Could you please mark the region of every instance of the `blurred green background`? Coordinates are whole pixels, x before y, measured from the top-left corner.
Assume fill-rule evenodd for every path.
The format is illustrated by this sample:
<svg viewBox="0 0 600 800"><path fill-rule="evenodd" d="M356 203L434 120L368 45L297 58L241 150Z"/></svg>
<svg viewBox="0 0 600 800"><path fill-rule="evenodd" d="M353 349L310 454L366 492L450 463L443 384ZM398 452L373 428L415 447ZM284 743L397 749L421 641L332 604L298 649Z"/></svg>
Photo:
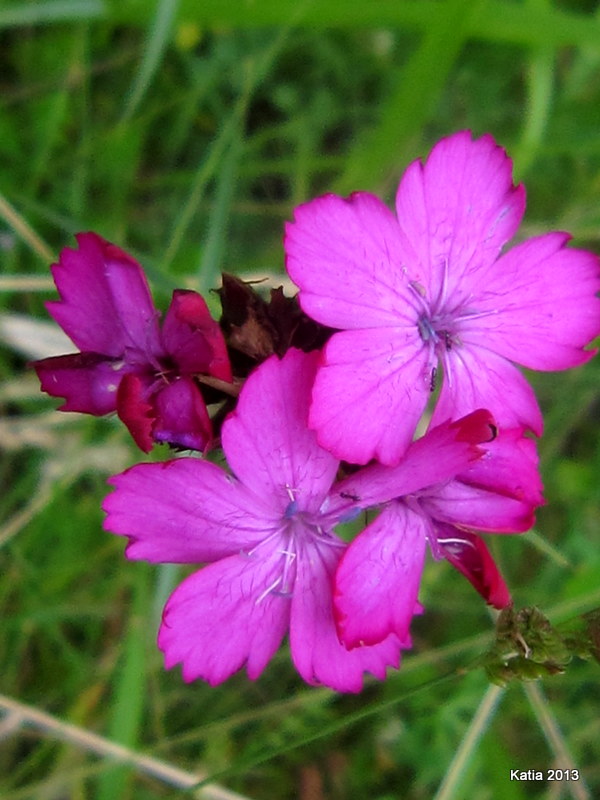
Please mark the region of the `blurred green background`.
<svg viewBox="0 0 600 800"><path fill-rule="evenodd" d="M162 605L181 573L123 560L123 542L102 532L100 505L107 476L141 459L116 421L56 413L26 365L28 359L65 350L42 305L55 295L47 266L78 230L94 230L137 255L148 271L159 306L176 284L206 291L218 285L220 270L277 282L283 268L282 226L296 204L324 191L374 190L391 202L402 169L444 135L464 127L493 134L515 160L516 179L527 183L528 205L522 237L551 229L569 230L578 245L598 250L600 243L600 16L592 0L305 0L61 0L0 3L0 474L2 519L0 546L0 796L9 800L179 797L199 772L247 798L463 800L600 797L600 666L574 658L564 674L503 690L491 686L476 660L490 646L494 622L480 597L445 563L428 562L420 595L427 612L414 623L414 645L400 672L352 697L302 685L284 648L255 684L240 673L220 688L183 684L178 669L166 674L154 642ZM600 606L600 462L598 361L568 373L532 376L547 420L540 448L547 500L534 532L518 537L495 537L491 544L519 606L537 606L556 624ZM577 768L579 782L510 782L510 769ZM104 757L115 742L129 748L126 767ZM217 787L203 796L225 800L235 795Z"/></svg>

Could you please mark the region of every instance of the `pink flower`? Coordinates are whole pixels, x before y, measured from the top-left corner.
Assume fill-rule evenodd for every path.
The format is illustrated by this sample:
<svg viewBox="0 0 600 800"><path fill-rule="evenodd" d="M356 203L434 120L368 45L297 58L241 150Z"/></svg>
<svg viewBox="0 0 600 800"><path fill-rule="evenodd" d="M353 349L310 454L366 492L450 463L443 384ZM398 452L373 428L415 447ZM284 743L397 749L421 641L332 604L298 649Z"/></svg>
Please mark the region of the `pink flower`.
<svg viewBox="0 0 600 800"><path fill-rule="evenodd" d="M561 370L587 362L595 353L583 349L600 331L600 272L595 254L566 247L569 235L556 232L534 237L500 254L517 229L525 210L525 189L512 186L512 162L489 135L473 141L469 132L460 132L438 142L424 165L417 160L408 167L396 194L397 218L373 194L357 193L346 199L330 194L296 208L295 221L286 226L287 271L299 287L302 308L317 321L341 330L327 343L315 386L309 420L323 446L342 459L364 464L374 457L386 464L397 464L437 383L442 385L432 424L459 417L475 408L488 408L501 428L525 427L540 435L543 421L532 389L512 361L535 370Z"/></svg>
<svg viewBox="0 0 600 800"><path fill-rule="evenodd" d="M486 453L450 480L419 487L414 478L425 468L424 459L436 464L449 431L458 424L464 427L464 419L457 423L441 425L410 445L399 465L390 468L379 464L366 467L337 486L339 496L353 496L370 505L388 501L382 512L349 546L342 558L336 574L335 613L340 638L346 646L371 645L394 632L401 637L408 631L419 585L427 543L436 559L444 557L467 578L486 600L498 609L511 603L509 591L483 541L472 529L495 532L524 532L534 524L534 508L543 502L535 443L521 436L522 430L502 431L496 439L485 444ZM486 412L477 412L465 420Z"/></svg>
<svg viewBox="0 0 600 800"><path fill-rule="evenodd" d="M154 441L167 442L187 448L203 449L211 439L211 425L204 400L193 375L203 373L231 382L232 378L225 345L219 326L211 317L202 296L192 291L176 290L160 330L158 323L160 314L154 307L147 282L141 266L122 250L93 233L77 234L79 250L64 249L52 270L61 300L46 303L49 312L82 352L40 360L34 363L43 390L52 396L66 398L60 410L102 415L116 411L141 449L148 453Z"/></svg>
<svg viewBox="0 0 600 800"><path fill-rule="evenodd" d="M184 458L160 464L141 464L109 480L117 488L104 502L106 529L128 537L127 557L155 562L209 563L178 586L166 605L158 640L168 668L182 662L184 680L202 678L215 686L244 666L251 680L259 676L289 630L291 653L297 670L309 684L323 684L340 691L360 691L365 670L383 679L387 666L398 667L401 649L411 646L407 628L401 637L392 632L374 645L349 650L340 643L335 625L332 594L334 574L347 545L333 532L336 525L356 516L368 502L369 490L378 503L382 495L375 485L359 484L367 500L343 491L348 482L335 484L339 461L317 444L315 433L307 427L310 392L319 356L317 352L306 354L291 348L281 361L273 356L256 369L246 381L235 412L223 423L222 446L233 475L205 460ZM489 414L480 411L466 419L443 427L413 446L420 456L411 462L409 483L415 491L448 480L485 453L476 443L490 437ZM411 614L416 610L416 597L411 597ZM383 494L389 499L389 485Z"/></svg>

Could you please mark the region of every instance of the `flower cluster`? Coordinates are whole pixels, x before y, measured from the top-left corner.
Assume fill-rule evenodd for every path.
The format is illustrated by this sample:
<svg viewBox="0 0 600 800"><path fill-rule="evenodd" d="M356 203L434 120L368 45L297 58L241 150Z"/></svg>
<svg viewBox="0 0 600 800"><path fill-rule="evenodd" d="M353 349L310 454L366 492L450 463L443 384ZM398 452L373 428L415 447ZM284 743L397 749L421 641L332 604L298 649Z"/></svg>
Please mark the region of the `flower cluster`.
<svg viewBox="0 0 600 800"><path fill-rule="evenodd" d="M511 161L489 135L475 141L467 131L440 140L425 163L413 162L402 179L396 197L396 216L372 194L327 195L298 207L285 232L286 268L299 289L298 302L272 290L269 303L238 279L225 275L220 295L224 313L218 325L196 292L176 291L161 328L140 266L124 252L92 233L79 235L79 251L64 250L53 274L62 299L47 306L81 352L35 363L44 391L66 399L62 409L101 415L115 410L144 452L156 441L203 452L221 446L227 469L198 454L134 467L108 480L115 490L104 500L106 530L127 537L128 558L203 566L184 580L167 602L157 641L169 667L181 663L184 679L220 683L244 666L250 679L258 678L288 633L293 664L306 682L343 691L360 691L365 671L381 679L411 645L410 621L423 610L417 598L426 550L460 571L491 606L505 608L511 595L480 533L517 533L529 530L542 497L534 435L542 434L542 417L534 393L514 363L538 370L563 370L583 363L595 354L585 348L600 331L600 267L594 254L568 247L566 233L548 233L504 250L524 215L524 188L513 186ZM417 424L426 422L426 433L416 439Z"/></svg>

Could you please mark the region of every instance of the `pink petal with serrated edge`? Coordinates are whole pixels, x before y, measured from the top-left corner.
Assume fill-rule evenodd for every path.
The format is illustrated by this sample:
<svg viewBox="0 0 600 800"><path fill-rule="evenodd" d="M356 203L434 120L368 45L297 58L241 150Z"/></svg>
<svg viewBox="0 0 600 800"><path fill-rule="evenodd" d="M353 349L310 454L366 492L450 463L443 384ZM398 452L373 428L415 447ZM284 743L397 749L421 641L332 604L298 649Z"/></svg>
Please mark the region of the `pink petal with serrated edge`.
<svg viewBox="0 0 600 800"><path fill-rule="evenodd" d="M386 508L349 546L338 567L335 580L335 615L341 640L348 647L356 647L362 644L373 645L394 632L403 642L409 634L409 627L416 608L418 591L424 562L428 527L423 517L398 502Z"/></svg>
<svg viewBox="0 0 600 800"><path fill-rule="evenodd" d="M373 329L366 331L345 331L334 335L325 348L323 362L315 381L309 424L317 430L320 444L339 458L363 465L374 457L386 464L396 464L413 437L415 428L429 397L429 378L427 374L427 352L419 343L416 330L390 329Z"/></svg>
<svg viewBox="0 0 600 800"><path fill-rule="evenodd" d="M335 477L339 461L318 445L315 433L306 427L311 387L319 355L317 351L307 354L291 349L281 361L274 356L263 363L247 380L236 409L223 424L222 443L230 467L242 482L259 496L272 495L273 501L283 512L293 496L297 499L299 510L318 507L326 495Z"/></svg>
<svg viewBox="0 0 600 800"><path fill-rule="evenodd" d="M497 353L525 366L540 370L556 370L569 368L588 361L596 351L583 351L583 347L600 334L600 300L596 295L600 288L600 263L596 255L585 251L566 248L569 235L555 232L526 241L502 256L473 289L478 293L472 304L484 315L464 324L466 338L475 339Z"/></svg>
<svg viewBox="0 0 600 800"><path fill-rule="evenodd" d="M287 224L285 238L286 268L291 278L300 288L300 302L305 312L318 321L329 326L349 329L392 326L416 320L414 293L410 290L406 273L406 256L398 224L391 211L375 196L362 192L345 199L331 193L295 208L295 222Z"/></svg>
<svg viewBox="0 0 600 800"><path fill-rule="evenodd" d="M341 644L337 634L333 616L332 589L335 569L339 558L338 554L329 548L319 548L311 557L298 559L295 589L292 601L290 633L290 643L293 661L298 671L307 683L315 685L325 685L337 691L358 692L362 689L364 672L368 672L380 679L386 678L386 667L399 667L401 647L410 647L409 636L402 643L393 633L374 646L358 647L350 651Z"/></svg>
<svg viewBox="0 0 600 800"><path fill-rule="evenodd" d="M516 366L491 351L473 344L464 344L460 349L456 348L451 351L447 360L450 372L445 375L440 394L429 425L435 426L448 419L456 419L466 414L474 408L486 408L491 412L500 428L524 427L531 430L537 435L541 435L543 427L542 416L533 390Z"/></svg>
<svg viewBox="0 0 600 800"><path fill-rule="evenodd" d="M48 302L46 306L50 314L82 351L90 351L115 357L123 354L126 346L157 354L160 348L157 320L158 314L154 307L146 279L141 266L124 251L93 233L81 233L76 236L80 250L66 248L61 252L59 262L52 267L53 277L62 300Z"/></svg>
<svg viewBox="0 0 600 800"><path fill-rule="evenodd" d="M263 553L261 558L245 558L241 556L232 556L210 565L188 577L172 594L166 606L158 638L158 645L165 655L165 666L169 669L181 662L183 679L188 682L200 678L214 686L221 683L244 666L251 681L257 679L280 645L289 623L290 598L265 592L279 574L278 555L271 559Z"/></svg>
<svg viewBox="0 0 600 800"><path fill-rule="evenodd" d="M102 506L107 515L103 525L106 530L130 538L126 553L130 559L142 559L156 563L199 563L216 560L253 547L275 530L280 516L215 464L192 458L183 458L158 464L138 465L108 480L116 489L104 499Z"/></svg>
<svg viewBox="0 0 600 800"><path fill-rule="evenodd" d="M409 264L409 277L425 287L431 300L436 300L446 274L446 294L452 294L487 265L495 260L503 246L516 232L525 210L525 193L522 186L515 188L512 182L512 162L488 134L474 141L469 131L462 131L437 142L424 165L419 161L413 162L406 171L399 185L396 200L396 209L401 229L416 256L416 260Z"/></svg>

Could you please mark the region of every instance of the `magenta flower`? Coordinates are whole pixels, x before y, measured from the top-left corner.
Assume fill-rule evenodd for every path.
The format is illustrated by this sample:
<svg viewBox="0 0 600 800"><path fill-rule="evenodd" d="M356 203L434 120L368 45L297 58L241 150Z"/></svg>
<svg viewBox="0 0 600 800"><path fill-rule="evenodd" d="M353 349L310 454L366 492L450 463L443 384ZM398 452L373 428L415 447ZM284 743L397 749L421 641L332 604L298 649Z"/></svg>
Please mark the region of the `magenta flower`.
<svg viewBox="0 0 600 800"><path fill-rule="evenodd" d="M525 210L525 189L512 186L512 162L489 135L473 141L469 132L460 132L437 143L425 164L413 162L403 177L396 196L396 218L378 198L364 192L346 199L330 194L296 208L295 221L286 226L287 271L299 287L302 308L317 321L342 330L329 340L315 385L309 420L323 446L342 459L364 464L374 457L386 464L396 464L408 444L433 388L442 383L432 424L462 416L475 408L488 408L501 428L525 427L539 435L542 430L541 414L532 389L512 362L537 370L561 370L587 362L595 353L583 349L600 331L600 272L596 255L566 247L569 235L556 232L534 237L500 254L517 229Z"/></svg>
<svg viewBox="0 0 600 800"><path fill-rule="evenodd" d="M427 470L427 462L438 459L444 439L457 423L441 425L410 445L399 465L390 468L379 464L366 467L337 486L338 495L358 497L368 505L389 501L381 513L349 546L342 558L336 574L335 615L341 640L347 646L372 645L394 632L401 637L408 631L418 590L427 543L435 558L445 558L466 577L487 601L496 608L502 608L511 603L509 591L484 542L472 529L495 532L524 532L534 524L534 509L543 502L535 443L522 437L522 430L505 431L485 445L486 454L448 481L420 485L414 478ZM464 431L464 422L486 412L477 412L459 423Z"/></svg>
<svg viewBox="0 0 600 800"><path fill-rule="evenodd" d="M77 234L79 250L65 248L51 271L62 300L46 303L48 311L79 349L80 353L43 359L34 363L43 391L66 400L59 410L101 415L116 411L141 449L148 453L154 442L167 442L187 448L204 449L211 439L211 425L205 403L193 375L205 373L230 383L232 378L224 340L218 325L211 317L203 298L194 291L176 290L160 330L158 323L160 314L154 307L147 282L141 266L122 250L93 233Z"/></svg>
<svg viewBox="0 0 600 800"><path fill-rule="evenodd" d="M333 532L336 525L358 515L365 502L334 483L339 461L318 445L315 433L307 427L310 392L319 355L290 349L281 361L272 356L250 375L241 393L236 411L224 422L221 442L233 475L205 460L184 458L161 464L140 464L109 480L117 488L104 502L106 529L128 537L127 557L155 562L211 563L185 580L167 602L158 640L169 668L182 662L184 680L204 679L215 686L245 665L250 679L257 679L289 630L291 653L297 670L308 683L326 685L340 691L360 691L365 670L383 679L387 666L398 667L401 649L411 646L407 628L401 637L392 632L374 645L347 650L339 641L334 619L332 594L334 574L347 545ZM413 447L423 455L412 464L414 487L423 489L435 482L445 482L485 453L476 443L490 437L489 414L481 411L430 435Z"/></svg>

